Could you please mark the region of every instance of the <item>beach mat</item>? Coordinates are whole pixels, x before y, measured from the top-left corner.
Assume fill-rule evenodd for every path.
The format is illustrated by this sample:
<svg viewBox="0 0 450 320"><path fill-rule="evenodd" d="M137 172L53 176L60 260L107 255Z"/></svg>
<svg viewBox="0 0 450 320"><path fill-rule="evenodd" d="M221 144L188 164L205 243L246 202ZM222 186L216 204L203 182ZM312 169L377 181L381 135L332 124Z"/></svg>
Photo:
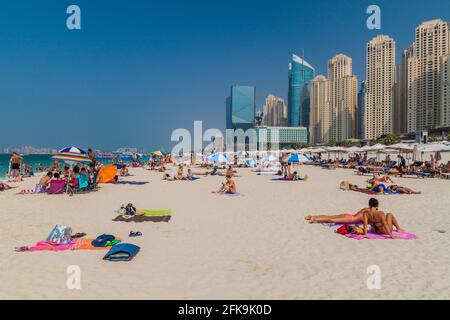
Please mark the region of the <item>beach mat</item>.
<svg viewBox="0 0 450 320"><path fill-rule="evenodd" d="M114 184L131 185L144 185L149 183L148 181L146 182L129 181L117 181L119 182L115 182Z"/></svg>
<svg viewBox="0 0 450 320"><path fill-rule="evenodd" d="M359 240L369 239L384 240L394 240L387 235L377 234L370 232L365 237L361 235L355 234L346 234L345 236L352 239ZM416 235L412 233L404 232L400 233L400 232L393 231L392 234L399 239L406 240L413 240L420 239Z"/></svg>
<svg viewBox="0 0 450 320"><path fill-rule="evenodd" d="M118 222L133 222L137 223L148 222L169 222L171 219L171 210L169 209L157 210L153 210L141 209L137 211L136 215L132 216L128 216L120 215L116 217L113 221Z"/></svg>
<svg viewBox="0 0 450 320"><path fill-rule="evenodd" d="M103 258L103 260L114 261L112 262L125 261L131 261L136 255L140 250L140 247L137 246L133 244L121 243L111 248L108 252Z"/></svg>
<svg viewBox="0 0 450 320"><path fill-rule="evenodd" d="M223 193L222 195L228 196L229 197L244 197L245 195L241 193L237 192L235 193Z"/></svg>
<svg viewBox="0 0 450 320"><path fill-rule="evenodd" d="M304 179L290 180L288 180L284 178L274 178L270 180L273 181L279 181L290 182L305 181Z"/></svg>
<svg viewBox="0 0 450 320"><path fill-rule="evenodd" d="M64 244L56 245L50 242L45 241L41 241L37 242L34 246L30 247L23 251L29 252L42 251L67 251L72 250L70 251L81 250L105 250L111 247L96 247L91 244L96 239L74 239L70 244Z"/></svg>

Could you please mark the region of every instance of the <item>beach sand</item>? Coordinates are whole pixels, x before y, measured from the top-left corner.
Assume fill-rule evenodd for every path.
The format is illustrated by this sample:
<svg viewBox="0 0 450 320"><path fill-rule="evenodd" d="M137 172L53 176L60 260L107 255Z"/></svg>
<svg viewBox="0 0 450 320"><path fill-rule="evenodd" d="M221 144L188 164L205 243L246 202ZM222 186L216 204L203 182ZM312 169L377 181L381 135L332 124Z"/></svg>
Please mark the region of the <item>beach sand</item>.
<svg viewBox="0 0 450 320"><path fill-rule="evenodd" d="M382 210L395 213L403 228L418 235L420 240L352 240L334 233L334 229L321 225L309 225L303 218L309 214L325 214L352 213L366 206L370 197L364 194L338 190L339 182L346 179L362 186L367 178L355 175L352 170L325 170L311 166L300 166L301 175L307 174L311 179L306 182L272 182L273 176L258 176L249 169L238 169L240 176L235 180L243 198L210 194L219 187L224 177L204 177L194 182L169 182L161 180L162 174L138 169L130 170L134 176L121 179L129 181L149 181L147 185L102 185L98 192L70 197L66 195L16 195L17 189L0 193L0 269L0 299L311 299L450 299L450 180L401 178L396 183L421 191L422 195L378 196ZM110 262L102 260L104 251L84 251L17 253L13 248L43 241L57 223L70 226L74 232L86 232L89 239L104 233L114 234L142 248L132 262ZM172 209L172 220L168 223L133 223L113 222L115 208L130 202L144 209ZM366 283L369 276L366 268L375 264L381 269L381 290L369 290ZM78 265L81 271L81 290L67 289L67 267ZM36 182L36 177L16 185L22 188L32 187ZM127 238L130 230L143 232L143 237Z"/></svg>

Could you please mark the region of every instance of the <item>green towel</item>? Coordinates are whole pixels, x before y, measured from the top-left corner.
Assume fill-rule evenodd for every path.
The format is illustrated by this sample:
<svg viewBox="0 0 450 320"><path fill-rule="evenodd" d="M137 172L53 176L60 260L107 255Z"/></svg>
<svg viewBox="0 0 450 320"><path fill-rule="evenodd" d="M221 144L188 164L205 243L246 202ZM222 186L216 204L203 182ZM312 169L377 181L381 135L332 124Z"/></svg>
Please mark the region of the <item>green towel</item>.
<svg viewBox="0 0 450 320"><path fill-rule="evenodd" d="M171 211L170 209L154 210L138 209L136 215L151 217L167 216L171 215Z"/></svg>

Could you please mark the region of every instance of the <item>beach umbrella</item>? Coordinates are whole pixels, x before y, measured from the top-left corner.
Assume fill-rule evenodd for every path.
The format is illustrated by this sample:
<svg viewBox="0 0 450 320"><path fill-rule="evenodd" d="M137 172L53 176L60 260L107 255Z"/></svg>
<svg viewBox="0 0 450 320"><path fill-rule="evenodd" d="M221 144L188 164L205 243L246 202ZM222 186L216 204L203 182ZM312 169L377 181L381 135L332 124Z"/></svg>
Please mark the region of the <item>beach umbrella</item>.
<svg viewBox="0 0 450 320"><path fill-rule="evenodd" d="M328 151L322 148L316 148L314 149L310 149L310 152L313 153L323 153Z"/></svg>
<svg viewBox="0 0 450 320"><path fill-rule="evenodd" d="M83 154L87 154L87 152L80 148L72 146L61 149L61 150L58 151L58 153L66 153Z"/></svg>
<svg viewBox="0 0 450 320"><path fill-rule="evenodd" d="M279 161L279 158L276 157L272 155L268 155L261 159L261 162L274 162Z"/></svg>
<svg viewBox="0 0 450 320"><path fill-rule="evenodd" d="M361 149L359 147L353 146L354 147L350 147L346 149L346 152L351 153L356 153L361 151Z"/></svg>
<svg viewBox="0 0 450 320"><path fill-rule="evenodd" d="M245 159L245 163L249 166L252 167L256 167L256 161L254 159L248 158L249 159Z"/></svg>
<svg viewBox="0 0 450 320"><path fill-rule="evenodd" d="M294 154L289 157L287 161L289 163L300 163L310 161L310 159L302 154Z"/></svg>
<svg viewBox="0 0 450 320"><path fill-rule="evenodd" d="M92 162L90 158L88 157L86 152L83 149L71 146L72 147L67 147L60 150L59 151L56 155L52 157L52 159L64 162L75 163L88 163Z"/></svg>
<svg viewBox="0 0 450 320"><path fill-rule="evenodd" d="M159 157L163 156L163 153L159 150L154 152L153 153L153 154L159 156Z"/></svg>
<svg viewBox="0 0 450 320"><path fill-rule="evenodd" d="M64 162L75 163L90 163L92 162L90 158L85 155L80 154L68 153L59 153L52 157L52 159Z"/></svg>
<svg viewBox="0 0 450 320"><path fill-rule="evenodd" d="M403 143L396 143L398 144L391 145L387 148L392 149L394 149L403 152L407 152L409 153L413 152L414 149L415 148L407 144Z"/></svg>
<svg viewBox="0 0 450 320"><path fill-rule="evenodd" d="M206 158L208 159L207 160L217 163L229 163L232 161L227 156L222 153L215 153Z"/></svg>
<svg viewBox="0 0 450 320"><path fill-rule="evenodd" d="M432 144L420 145L417 149L421 152L443 152L450 151L450 146L447 145L442 143L435 143L437 144Z"/></svg>
<svg viewBox="0 0 450 320"><path fill-rule="evenodd" d="M385 149L386 147L385 145L381 144L376 144L372 146L368 149L371 151L380 151Z"/></svg>

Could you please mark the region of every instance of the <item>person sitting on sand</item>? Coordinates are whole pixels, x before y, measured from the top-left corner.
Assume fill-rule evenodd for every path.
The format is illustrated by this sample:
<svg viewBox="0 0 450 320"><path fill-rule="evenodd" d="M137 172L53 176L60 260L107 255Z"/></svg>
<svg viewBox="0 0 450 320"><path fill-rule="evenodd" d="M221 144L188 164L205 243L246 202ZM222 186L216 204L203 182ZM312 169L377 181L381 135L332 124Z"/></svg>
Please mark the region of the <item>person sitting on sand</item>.
<svg viewBox="0 0 450 320"><path fill-rule="evenodd" d="M20 192L22 194L30 194L45 193L47 190L49 186L51 179L52 181L53 174L52 172L48 172L46 175L41 178L38 184L37 183L34 189L25 189Z"/></svg>
<svg viewBox="0 0 450 320"><path fill-rule="evenodd" d="M379 211L379 203L377 199L371 198L369 201L369 208L362 209L353 215L349 214L333 215L329 216L325 215L310 215L305 218L310 224L319 223L336 223L351 224L364 223L364 231L363 236L366 236L368 232L368 227L371 226L373 231L378 234L383 234L388 235L393 239L397 238L391 233L396 230L398 232L404 232L400 227L396 218L392 213L385 214L383 211Z"/></svg>
<svg viewBox="0 0 450 320"><path fill-rule="evenodd" d="M186 174L185 180L187 180L192 181L193 179L193 177L192 170L190 169L187 170L187 176Z"/></svg>
<svg viewBox="0 0 450 320"><path fill-rule="evenodd" d="M173 178L176 180L182 180L184 179L183 174L183 165L180 165L177 171L177 175Z"/></svg>
<svg viewBox="0 0 450 320"><path fill-rule="evenodd" d="M124 163L123 165L122 163L120 171L120 175L123 177L125 177L129 176L129 172L127 167Z"/></svg>
<svg viewBox="0 0 450 320"><path fill-rule="evenodd" d="M224 194L224 193L233 194L237 192L237 188L235 183L230 175L227 175L226 178L226 182L224 183L222 183L222 187L217 192L213 192L213 193Z"/></svg>
<svg viewBox="0 0 450 320"><path fill-rule="evenodd" d="M171 174L165 173L163 176L163 180L169 181L173 181L173 178L169 175Z"/></svg>

